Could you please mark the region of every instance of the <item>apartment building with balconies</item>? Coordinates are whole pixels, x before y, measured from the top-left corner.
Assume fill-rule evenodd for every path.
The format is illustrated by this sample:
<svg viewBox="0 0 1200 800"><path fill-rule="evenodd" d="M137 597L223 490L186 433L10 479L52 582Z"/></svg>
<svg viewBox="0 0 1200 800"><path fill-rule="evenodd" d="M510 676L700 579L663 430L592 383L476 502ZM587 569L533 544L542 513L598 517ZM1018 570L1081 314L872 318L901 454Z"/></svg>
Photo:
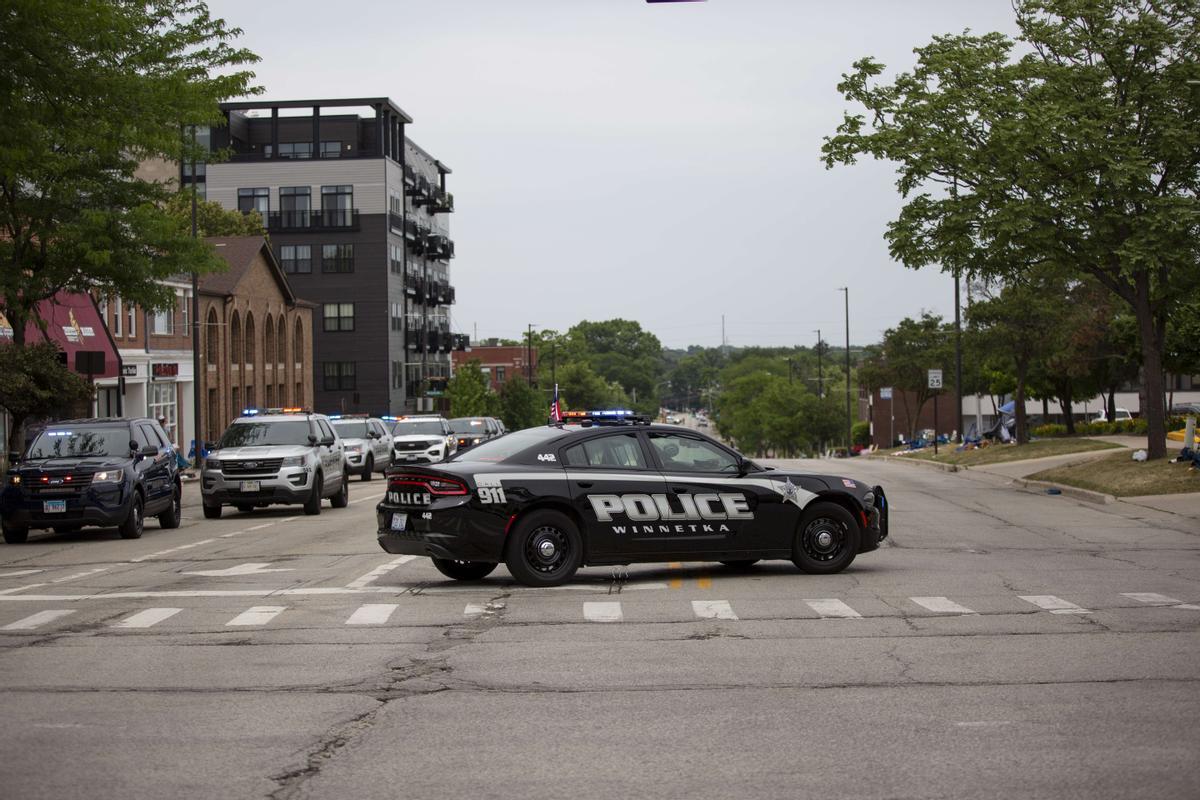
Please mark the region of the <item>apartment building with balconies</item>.
<svg viewBox="0 0 1200 800"><path fill-rule="evenodd" d="M451 170L405 135L413 119L387 97L337 100L255 101L223 103L227 124L206 133L210 149L226 153L224 160L197 166L181 165L180 176L185 187L194 181L204 196L230 209L259 210L267 225L271 246L298 298L314 303L313 408L322 411L394 413L431 409L449 373L452 344L450 317L456 294L449 275L454 249L447 224L455 202L445 185Z"/></svg>

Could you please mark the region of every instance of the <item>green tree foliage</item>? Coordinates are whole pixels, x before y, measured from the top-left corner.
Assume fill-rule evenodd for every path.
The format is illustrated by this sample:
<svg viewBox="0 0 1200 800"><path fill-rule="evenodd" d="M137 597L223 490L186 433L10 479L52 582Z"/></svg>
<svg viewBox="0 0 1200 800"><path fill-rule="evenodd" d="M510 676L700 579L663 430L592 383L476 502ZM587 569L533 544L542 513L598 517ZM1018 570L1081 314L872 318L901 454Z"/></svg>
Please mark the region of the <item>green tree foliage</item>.
<svg viewBox="0 0 1200 800"><path fill-rule="evenodd" d="M260 213L256 209L246 213L236 210L226 209L218 203L197 198L197 231L200 236L266 236L264 222ZM168 214L174 218L180 230L190 235L191 229L191 205L192 197L189 189L172 194L168 199L165 208Z"/></svg>
<svg viewBox="0 0 1200 800"><path fill-rule="evenodd" d="M561 401L564 409L579 410L601 409L612 405L614 400L611 386L585 362L573 362L559 368L557 372Z"/></svg>
<svg viewBox="0 0 1200 800"><path fill-rule="evenodd" d="M543 401L543 394L529 386L523 378L515 377L503 383L500 393L500 416L508 430L517 430L546 424L549 411L549 403Z"/></svg>
<svg viewBox="0 0 1200 800"><path fill-rule="evenodd" d="M953 361L952 326L944 323L940 316L923 313L920 319L905 318L895 327L885 331L883 342L871 354L860 369L860 381L870 387L893 387L900 402L897 409L904 420L904 429L910 438L915 437L917 424L922 410L935 391L928 388L928 369L943 369L944 386L953 387Z"/></svg>
<svg viewBox="0 0 1200 800"><path fill-rule="evenodd" d="M496 414L495 394L490 390L488 378L483 372L479 360L473 360L455 372L455 376L448 381L446 392L450 402L450 417L489 416Z"/></svg>
<svg viewBox="0 0 1200 800"><path fill-rule="evenodd" d="M251 73L241 67L258 59L230 42L241 32L210 16L203 0L8 0L0 16L0 244L0 308L13 325L16 345L23 344L25 324L36 312L36 304L62 290L120 296L148 308L167 308L174 302L174 290L159 282L172 275L220 269L221 261L204 242L192 240L164 208L172 189L134 176L140 161L156 157L174 160L193 156L181 133L183 127L221 122L219 101L256 92Z"/></svg>
<svg viewBox="0 0 1200 800"><path fill-rule="evenodd" d="M60 359L60 350L52 343L41 342L20 347L9 344L0 345L0 406L12 417L7 446L8 453L23 450L23 427L26 420L70 416L84 413L93 396L93 389L83 378L67 369Z"/></svg>
<svg viewBox="0 0 1200 800"><path fill-rule="evenodd" d="M1200 219L1200 89L1189 84L1200 79L1200 41L1195 0L1015 0L1020 47L1003 34L939 36L917 51L918 65L889 84L875 85L885 67L868 57L857 62L838 88L848 100L864 107L866 114L847 114L836 135L826 139L823 151L827 166L852 163L863 154L898 164L897 189L907 201L886 234L893 256L912 269L939 263L944 270L996 278L1017 277L1046 262L1097 281L1127 305L1135 318L1143 363L1149 455L1164 456L1163 362L1165 329L1181 296L1181 285L1195 286Z"/></svg>
<svg viewBox="0 0 1200 800"><path fill-rule="evenodd" d="M621 319L615 319L598 322L583 321L570 328L562 339L559 355L569 364L584 363L606 382L618 384L631 398L636 397L635 408L644 413L656 413L658 409L657 382L663 368L662 347L656 335L642 329L639 323ZM545 358L545 351L539 351L540 357ZM572 398L573 407L578 403Z"/></svg>

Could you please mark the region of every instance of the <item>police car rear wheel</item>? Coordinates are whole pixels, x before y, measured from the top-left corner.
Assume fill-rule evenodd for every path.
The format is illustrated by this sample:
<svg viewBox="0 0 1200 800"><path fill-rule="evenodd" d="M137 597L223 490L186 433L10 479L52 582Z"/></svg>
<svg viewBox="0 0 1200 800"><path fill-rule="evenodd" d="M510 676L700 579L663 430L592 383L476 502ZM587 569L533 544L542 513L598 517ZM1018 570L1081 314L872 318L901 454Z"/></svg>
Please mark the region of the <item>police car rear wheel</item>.
<svg viewBox="0 0 1200 800"><path fill-rule="evenodd" d="M437 558L432 558L433 563L436 569L444 575L450 578L461 581L475 581L480 580L494 571L498 564L489 562L463 561Z"/></svg>
<svg viewBox="0 0 1200 800"><path fill-rule="evenodd" d="M129 513L126 519L119 527L120 536L125 539L136 539L141 538L144 528L144 521L143 514L144 506L142 497L140 493L135 493L132 500Z"/></svg>
<svg viewBox="0 0 1200 800"><path fill-rule="evenodd" d="M361 481L369 481L373 480L374 466L373 456L368 455L364 470L361 476Z"/></svg>
<svg viewBox="0 0 1200 800"><path fill-rule="evenodd" d="M839 572L847 567L854 559L858 551L860 542L860 529L853 517L846 509L833 503L823 502L809 506L802 518L793 543L793 562L801 571L812 574L829 574Z"/></svg>
<svg viewBox="0 0 1200 800"><path fill-rule="evenodd" d="M347 474L343 472L340 491L330 498L332 508L344 508L348 506L349 502L349 479Z"/></svg>
<svg viewBox="0 0 1200 800"><path fill-rule="evenodd" d="M26 542L28 538L29 529L16 527L3 526L2 530L4 541L8 544L21 544Z"/></svg>
<svg viewBox="0 0 1200 800"><path fill-rule="evenodd" d="M552 511L536 511L521 519L513 529L506 548L506 565L516 580L525 585L535 587L560 585L570 579L576 572L582 560L582 540L573 522L563 513Z"/></svg>

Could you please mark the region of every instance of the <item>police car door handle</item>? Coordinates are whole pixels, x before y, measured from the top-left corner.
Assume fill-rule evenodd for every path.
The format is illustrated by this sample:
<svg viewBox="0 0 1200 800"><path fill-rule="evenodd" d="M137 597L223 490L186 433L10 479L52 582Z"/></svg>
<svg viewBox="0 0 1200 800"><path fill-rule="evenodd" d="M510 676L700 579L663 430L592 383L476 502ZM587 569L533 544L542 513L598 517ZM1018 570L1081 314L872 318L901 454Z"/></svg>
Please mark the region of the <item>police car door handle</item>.
<svg viewBox="0 0 1200 800"><path fill-rule="evenodd" d="M594 482L588 481L577 481L577 485L582 488L592 488Z"/></svg>
<svg viewBox="0 0 1200 800"><path fill-rule="evenodd" d="M674 486L676 487L672 487L672 491L677 494L684 494L688 492L687 487Z"/></svg>

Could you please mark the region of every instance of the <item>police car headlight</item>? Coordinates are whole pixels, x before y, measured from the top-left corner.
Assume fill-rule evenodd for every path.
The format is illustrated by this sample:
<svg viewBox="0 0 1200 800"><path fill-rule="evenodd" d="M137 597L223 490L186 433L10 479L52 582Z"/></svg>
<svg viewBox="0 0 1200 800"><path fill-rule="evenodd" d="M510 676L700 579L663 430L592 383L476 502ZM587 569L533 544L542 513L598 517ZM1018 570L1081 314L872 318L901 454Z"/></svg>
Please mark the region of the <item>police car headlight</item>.
<svg viewBox="0 0 1200 800"><path fill-rule="evenodd" d="M123 478L123 470L117 469L98 472L93 475L92 484L112 483L119 483Z"/></svg>
<svg viewBox="0 0 1200 800"><path fill-rule="evenodd" d="M874 505L875 495L871 492L867 492L863 497L863 504L870 506Z"/></svg>
<svg viewBox="0 0 1200 800"><path fill-rule="evenodd" d="M15 486L21 484L21 475L13 473L9 477L9 483Z"/></svg>
<svg viewBox="0 0 1200 800"><path fill-rule="evenodd" d="M483 438L479 437L477 437L472 439L472 444L477 444L481 442Z"/></svg>
<svg viewBox="0 0 1200 800"><path fill-rule="evenodd" d="M281 465L283 467L299 467L304 465L305 461L305 456L291 456L289 457L283 457Z"/></svg>
<svg viewBox="0 0 1200 800"><path fill-rule="evenodd" d="M346 450L351 453L361 453L363 449L362 445L359 445L347 445Z"/></svg>
<svg viewBox="0 0 1200 800"><path fill-rule="evenodd" d="M222 465L221 460L214 458L206 458L204 461L204 469L220 470Z"/></svg>

